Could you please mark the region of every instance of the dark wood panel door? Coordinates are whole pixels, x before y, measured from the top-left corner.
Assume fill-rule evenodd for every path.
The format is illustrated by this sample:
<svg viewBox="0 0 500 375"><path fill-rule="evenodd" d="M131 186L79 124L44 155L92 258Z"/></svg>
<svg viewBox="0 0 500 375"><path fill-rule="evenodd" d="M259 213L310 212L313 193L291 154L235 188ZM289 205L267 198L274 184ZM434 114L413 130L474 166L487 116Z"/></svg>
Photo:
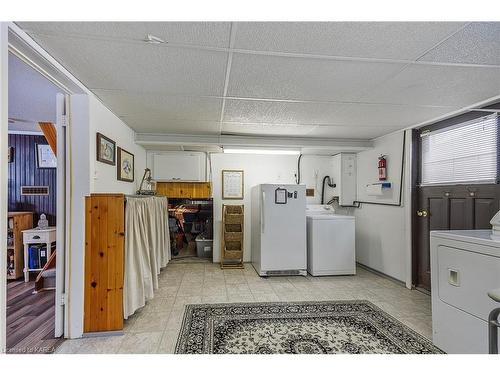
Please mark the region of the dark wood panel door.
<svg viewBox="0 0 500 375"><path fill-rule="evenodd" d="M417 207L414 231L415 237L414 275L413 280L415 286L429 290L431 285L430 272L430 230L454 230L491 229L490 220L500 208L500 185L489 184L487 185L469 185L435 186L417 187Z"/></svg>

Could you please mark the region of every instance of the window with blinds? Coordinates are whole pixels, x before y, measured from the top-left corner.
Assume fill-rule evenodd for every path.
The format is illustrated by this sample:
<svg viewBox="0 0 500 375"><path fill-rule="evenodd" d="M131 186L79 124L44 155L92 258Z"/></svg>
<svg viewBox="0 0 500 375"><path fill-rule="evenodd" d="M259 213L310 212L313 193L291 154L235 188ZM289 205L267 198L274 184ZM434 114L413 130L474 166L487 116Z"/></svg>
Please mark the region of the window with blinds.
<svg viewBox="0 0 500 375"><path fill-rule="evenodd" d="M496 182L498 168L497 164L498 132L499 123L497 114L472 120L455 126L421 134L421 185L433 185Z"/></svg>

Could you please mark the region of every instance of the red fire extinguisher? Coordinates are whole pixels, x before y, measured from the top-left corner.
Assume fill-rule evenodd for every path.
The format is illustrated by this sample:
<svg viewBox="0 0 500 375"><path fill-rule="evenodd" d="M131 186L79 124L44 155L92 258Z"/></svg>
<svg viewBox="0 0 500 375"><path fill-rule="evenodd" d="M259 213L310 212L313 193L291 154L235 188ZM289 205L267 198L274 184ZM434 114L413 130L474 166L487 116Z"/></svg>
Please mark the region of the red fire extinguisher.
<svg viewBox="0 0 500 375"><path fill-rule="evenodd" d="M385 155L381 155L378 160L378 172L379 180L381 181L385 181L387 178L387 161L385 157Z"/></svg>

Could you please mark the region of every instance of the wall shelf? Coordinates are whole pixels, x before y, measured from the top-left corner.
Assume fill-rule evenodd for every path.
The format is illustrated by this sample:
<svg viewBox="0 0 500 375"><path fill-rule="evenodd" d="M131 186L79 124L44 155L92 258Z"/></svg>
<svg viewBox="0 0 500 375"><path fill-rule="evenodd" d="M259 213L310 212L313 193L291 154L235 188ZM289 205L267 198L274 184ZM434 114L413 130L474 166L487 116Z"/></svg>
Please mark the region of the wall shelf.
<svg viewBox="0 0 500 375"><path fill-rule="evenodd" d="M33 212L8 212L8 225L13 227L8 229L8 237L12 236L13 245L7 245L7 279L14 280L23 276L24 262L24 257L23 236L22 231L33 228Z"/></svg>
<svg viewBox="0 0 500 375"><path fill-rule="evenodd" d="M222 205L222 227L221 250L221 268L244 268L243 263L244 231L244 205Z"/></svg>

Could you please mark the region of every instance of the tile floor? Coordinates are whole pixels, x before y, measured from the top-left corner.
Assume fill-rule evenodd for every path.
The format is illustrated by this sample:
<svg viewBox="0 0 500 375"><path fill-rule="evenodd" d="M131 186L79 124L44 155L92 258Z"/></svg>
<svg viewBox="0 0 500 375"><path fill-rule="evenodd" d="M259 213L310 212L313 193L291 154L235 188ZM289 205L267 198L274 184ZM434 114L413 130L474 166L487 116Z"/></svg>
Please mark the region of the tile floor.
<svg viewBox="0 0 500 375"><path fill-rule="evenodd" d="M432 335L431 320L431 304L430 297L418 291L406 289L400 284L358 267L357 276L314 277L307 276L260 278L249 263L244 270L221 270L218 264L177 263L171 262L160 274L160 287L153 300L149 301L145 307L135 313L125 324L124 335L112 337L101 337L67 340L58 348L57 353L173 353L183 317L185 304L238 302L297 301L309 301L362 299L369 300L416 331L430 339Z"/></svg>

